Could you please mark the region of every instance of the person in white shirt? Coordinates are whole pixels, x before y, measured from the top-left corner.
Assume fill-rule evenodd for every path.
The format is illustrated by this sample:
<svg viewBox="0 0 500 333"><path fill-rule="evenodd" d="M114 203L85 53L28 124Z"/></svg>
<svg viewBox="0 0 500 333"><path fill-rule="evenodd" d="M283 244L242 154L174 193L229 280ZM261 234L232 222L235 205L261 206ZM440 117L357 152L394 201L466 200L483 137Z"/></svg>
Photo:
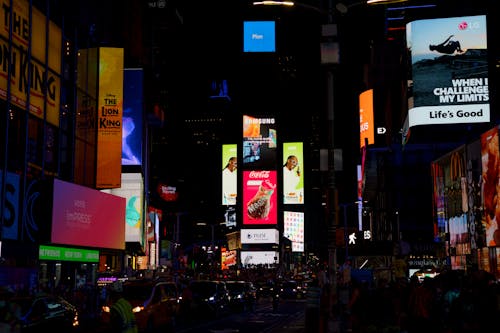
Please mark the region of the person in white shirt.
<svg viewBox="0 0 500 333"><path fill-rule="evenodd" d="M283 166L283 191L284 195L285 203L297 203L301 201L302 189L298 189L297 186L299 184L301 175L299 166L298 165L298 159L295 155L291 155L287 157L287 161Z"/></svg>
<svg viewBox="0 0 500 333"><path fill-rule="evenodd" d="M230 157L229 161L222 171L223 191L223 205L236 205L237 187L237 157Z"/></svg>

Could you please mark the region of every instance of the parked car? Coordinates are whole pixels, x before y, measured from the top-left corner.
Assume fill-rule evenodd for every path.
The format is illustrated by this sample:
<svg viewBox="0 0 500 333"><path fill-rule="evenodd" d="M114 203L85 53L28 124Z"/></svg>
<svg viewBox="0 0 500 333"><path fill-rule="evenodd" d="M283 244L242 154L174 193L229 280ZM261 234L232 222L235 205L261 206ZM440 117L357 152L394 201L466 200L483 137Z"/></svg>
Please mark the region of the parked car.
<svg viewBox="0 0 500 333"><path fill-rule="evenodd" d="M0 324L0 332L10 332L14 326L13 332L29 333L48 332L76 332L79 328L79 320L77 308L62 297L46 294L39 294L35 296L22 296L4 295L0 296L1 305L0 310L1 315ZM6 311L9 311L9 315L6 315Z"/></svg>
<svg viewBox="0 0 500 333"><path fill-rule="evenodd" d="M178 309L179 296L177 286L174 282L158 281L140 279L138 280L128 280L123 283L123 297L131 303L136 320L139 332L151 332L155 330L161 329L173 332ZM102 321L104 325L109 324L110 318L110 308L111 304L105 304L102 308Z"/></svg>
<svg viewBox="0 0 500 333"><path fill-rule="evenodd" d="M232 280L228 281L225 281L227 290L228 290L229 305L231 309L242 311L255 309L254 308L256 300L256 289L252 282Z"/></svg>
<svg viewBox="0 0 500 333"><path fill-rule="evenodd" d="M212 317L219 317L223 313L229 310L229 297L225 282L208 280L191 280L189 286L192 293L191 309L193 310L193 313L202 314L206 314Z"/></svg>

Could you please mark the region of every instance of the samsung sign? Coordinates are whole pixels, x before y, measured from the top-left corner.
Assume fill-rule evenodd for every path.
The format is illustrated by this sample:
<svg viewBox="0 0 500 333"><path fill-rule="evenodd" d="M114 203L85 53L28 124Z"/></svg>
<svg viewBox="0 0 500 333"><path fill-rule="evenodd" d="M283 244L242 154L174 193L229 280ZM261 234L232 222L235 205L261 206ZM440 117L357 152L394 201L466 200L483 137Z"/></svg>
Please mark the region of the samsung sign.
<svg viewBox="0 0 500 333"><path fill-rule="evenodd" d="M269 228L267 229L241 229L241 244L279 244L279 231L275 229Z"/></svg>

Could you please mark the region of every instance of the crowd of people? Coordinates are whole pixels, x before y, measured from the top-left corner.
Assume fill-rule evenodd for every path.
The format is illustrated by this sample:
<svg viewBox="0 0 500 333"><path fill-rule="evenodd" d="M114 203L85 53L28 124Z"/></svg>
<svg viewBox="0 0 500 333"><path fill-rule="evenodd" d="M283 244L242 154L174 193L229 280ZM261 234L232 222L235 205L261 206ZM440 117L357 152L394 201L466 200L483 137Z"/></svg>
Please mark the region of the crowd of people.
<svg viewBox="0 0 500 333"><path fill-rule="evenodd" d="M442 333L473 333L489 332L500 314L499 304L500 298L500 287L491 274L480 271L465 275L461 274L457 271L448 271L433 278L425 277L421 282L416 275L409 279L401 279L394 281L379 280L374 287L365 281L352 280L350 287L350 298L345 307L345 325L349 331L362 333L367 332L400 332L415 333L419 332Z"/></svg>

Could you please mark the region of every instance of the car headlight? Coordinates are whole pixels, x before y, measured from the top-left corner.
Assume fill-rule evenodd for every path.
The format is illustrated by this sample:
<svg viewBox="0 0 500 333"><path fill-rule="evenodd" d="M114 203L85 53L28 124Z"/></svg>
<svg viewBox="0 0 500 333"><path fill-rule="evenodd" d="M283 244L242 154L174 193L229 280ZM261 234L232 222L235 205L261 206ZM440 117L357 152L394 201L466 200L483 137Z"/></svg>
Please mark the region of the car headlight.
<svg viewBox="0 0 500 333"><path fill-rule="evenodd" d="M133 313L137 313L143 311L144 309L144 307L142 306L135 306L132 310Z"/></svg>

